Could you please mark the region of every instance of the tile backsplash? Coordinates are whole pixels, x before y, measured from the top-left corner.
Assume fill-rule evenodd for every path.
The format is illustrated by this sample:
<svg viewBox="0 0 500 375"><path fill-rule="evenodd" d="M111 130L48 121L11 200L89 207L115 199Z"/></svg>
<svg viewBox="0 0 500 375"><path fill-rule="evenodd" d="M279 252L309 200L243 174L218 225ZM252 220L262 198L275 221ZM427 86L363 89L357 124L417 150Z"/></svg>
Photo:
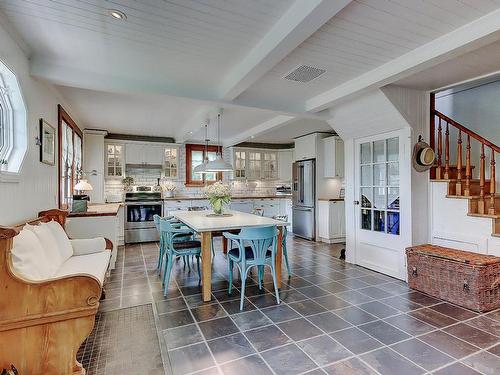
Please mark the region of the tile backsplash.
<svg viewBox="0 0 500 375"><path fill-rule="evenodd" d="M276 185L280 183L279 181L241 181L237 180L231 181L232 173L224 173L223 181L232 185L232 190L234 195L253 195L257 196L266 195L271 195L276 193ZM174 194L178 196L203 196L203 187L185 187L185 148L180 147L178 178L171 180L178 186ZM162 172L160 169L138 168L127 168L126 173L127 177L134 177L134 185L139 186L153 186L157 185L158 179L162 177ZM123 195L123 185L121 180L107 179L105 182L105 193L106 201L114 201L121 200ZM224 150L223 154L224 160L230 160L230 150Z"/></svg>

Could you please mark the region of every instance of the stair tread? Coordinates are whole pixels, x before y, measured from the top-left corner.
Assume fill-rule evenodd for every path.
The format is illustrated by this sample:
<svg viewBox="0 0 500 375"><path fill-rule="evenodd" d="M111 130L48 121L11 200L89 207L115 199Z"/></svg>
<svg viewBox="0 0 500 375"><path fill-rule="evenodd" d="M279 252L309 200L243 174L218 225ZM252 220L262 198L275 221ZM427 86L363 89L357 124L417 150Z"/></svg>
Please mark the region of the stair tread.
<svg viewBox="0 0 500 375"><path fill-rule="evenodd" d="M461 195L446 195L447 198L466 199L472 200L473 199L478 199L481 197L478 195L467 196ZM491 197L491 195L487 194L485 194L484 198L486 199L490 199ZM496 200L496 198L500 198L500 194L497 194L494 196Z"/></svg>
<svg viewBox="0 0 500 375"><path fill-rule="evenodd" d="M471 213L466 214L469 216L476 217L481 217L495 219L500 219L500 214L489 214Z"/></svg>

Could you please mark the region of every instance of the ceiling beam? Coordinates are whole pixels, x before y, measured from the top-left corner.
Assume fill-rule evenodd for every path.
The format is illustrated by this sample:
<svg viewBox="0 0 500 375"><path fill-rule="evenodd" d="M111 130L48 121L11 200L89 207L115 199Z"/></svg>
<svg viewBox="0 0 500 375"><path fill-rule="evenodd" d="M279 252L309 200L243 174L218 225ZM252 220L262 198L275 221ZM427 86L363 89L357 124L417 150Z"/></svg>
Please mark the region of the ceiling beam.
<svg viewBox="0 0 500 375"><path fill-rule="evenodd" d="M321 27L325 23L346 6L351 0L296 0L272 28L254 47L227 75L223 81L219 90L219 96L226 100L233 100L247 89Z"/></svg>
<svg viewBox="0 0 500 375"><path fill-rule="evenodd" d="M286 115L304 117L314 119L324 119L324 114L304 113L303 108L297 111L297 106L277 103L256 102L246 101L241 103L223 99L217 98L213 91L209 91L194 87L180 87L176 85L169 86L159 81L149 82L131 77L116 77L112 71L105 71L97 72L79 69L74 67L58 65L52 61L38 58L34 58L30 64L30 74L56 85L113 93L161 95L171 96L193 101L201 105L216 108L239 108L267 110Z"/></svg>
<svg viewBox="0 0 500 375"><path fill-rule="evenodd" d="M326 109L343 100L375 88L379 88L438 64L496 41L500 38L500 9L499 9L436 39L370 71L314 97L306 101L306 112L316 112Z"/></svg>
<svg viewBox="0 0 500 375"><path fill-rule="evenodd" d="M227 140L223 142L223 147L229 147L248 140L253 136L257 136L267 132L273 129L283 126L297 118L293 116L279 115L272 118L241 133L237 136Z"/></svg>

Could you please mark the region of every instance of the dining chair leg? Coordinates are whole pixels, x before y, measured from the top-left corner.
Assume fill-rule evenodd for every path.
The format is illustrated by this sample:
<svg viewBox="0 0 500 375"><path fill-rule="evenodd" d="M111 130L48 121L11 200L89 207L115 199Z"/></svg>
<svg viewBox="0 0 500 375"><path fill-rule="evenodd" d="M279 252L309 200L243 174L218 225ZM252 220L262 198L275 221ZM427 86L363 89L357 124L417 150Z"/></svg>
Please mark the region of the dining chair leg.
<svg viewBox="0 0 500 375"><path fill-rule="evenodd" d="M291 277L290 267L289 264L287 251L286 242L284 242L282 246L283 255L285 260L286 267L288 272L288 276Z"/></svg>
<svg viewBox="0 0 500 375"><path fill-rule="evenodd" d="M259 290L262 290L262 286L264 271L264 266L260 265L259 264L257 273L258 281Z"/></svg>
<svg viewBox="0 0 500 375"><path fill-rule="evenodd" d="M233 282L233 267L234 269L233 261L230 259L229 258L228 265L229 283L228 293L230 296L232 292Z"/></svg>
<svg viewBox="0 0 500 375"><path fill-rule="evenodd" d="M171 272L173 265L172 257L169 257L166 267L166 271L164 275L164 296L167 296L168 291L169 281L171 274Z"/></svg>
<svg viewBox="0 0 500 375"><path fill-rule="evenodd" d="M201 278L200 261L200 256L198 255L196 255L197 267L198 274L199 278L199 284L201 284Z"/></svg>
<svg viewBox="0 0 500 375"><path fill-rule="evenodd" d="M246 267L242 267L242 273L241 290L240 307L240 311L243 311L244 301L245 288L247 273L248 269Z"/></svg>
<svg viewBox="0 0 500 375"><path fill-rule="evenodd" d="M276 296L277 304L280 304L279 291L277 285L276 272L274 264L274 260L272 265L270 265L273 281L275 292Z"/></svg>

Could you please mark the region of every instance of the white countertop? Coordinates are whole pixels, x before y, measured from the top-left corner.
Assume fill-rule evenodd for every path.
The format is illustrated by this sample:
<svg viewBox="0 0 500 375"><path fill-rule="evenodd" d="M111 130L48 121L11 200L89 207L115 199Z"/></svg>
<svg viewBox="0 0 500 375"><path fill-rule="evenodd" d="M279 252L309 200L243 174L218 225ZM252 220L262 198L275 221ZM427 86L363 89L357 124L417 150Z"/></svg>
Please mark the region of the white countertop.
<svg viewBox="0 0 500 375"><path fill-rule="evenodd" d="M272 225L282 226L290 224L286 222L270 218L237 211L227 210L223 213L232 214L232 216L222 216L218 217L214 216L206 216L214 213L211 211L176 211L172 213L173 216L197 232L223 231L224 230L239 229L245 227L250 227Z"/></svg>

